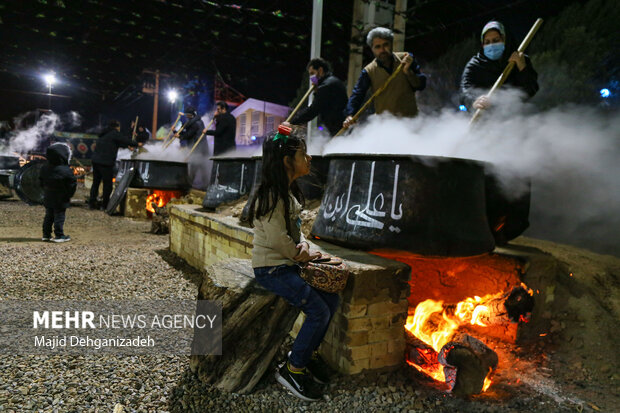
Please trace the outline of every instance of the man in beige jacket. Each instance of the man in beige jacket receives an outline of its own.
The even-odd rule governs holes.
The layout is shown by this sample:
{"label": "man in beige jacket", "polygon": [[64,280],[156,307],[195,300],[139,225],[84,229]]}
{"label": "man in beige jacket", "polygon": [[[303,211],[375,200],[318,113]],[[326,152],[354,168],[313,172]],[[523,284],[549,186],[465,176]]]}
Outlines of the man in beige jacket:
{"label": "man in beige jacket", "polygon": [[374,92],[385,84],[387,80],[400,63],[403,62],[403,70],[390,83],[387,87],[374,101],[375,113],[379,114],[387,111],[397,116],[414,117],[418,112],[415,95],[416,91],[425,89],[426,83],[426,76],[420,72],[420,68],[412,54],[406,52],[396,53],[392,52],[393,33],[390,29],[379,27],[368,32],[367,43],[376,58],[363,69],[349,99],[346,109],[347,116],[343,124],[344,127],[349,127],[353,122],[353,116],[362,106],[369,88]]}

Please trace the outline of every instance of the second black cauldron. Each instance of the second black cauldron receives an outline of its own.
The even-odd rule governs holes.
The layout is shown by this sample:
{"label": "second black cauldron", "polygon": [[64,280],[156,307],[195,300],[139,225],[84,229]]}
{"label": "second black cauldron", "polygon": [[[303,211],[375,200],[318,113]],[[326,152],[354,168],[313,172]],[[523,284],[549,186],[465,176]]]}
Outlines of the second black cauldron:
{"label": "second black cauldron", "polygon": [[129,186],[135,188],[144,188],[168,190],[183,190],[188,189],[192,186],[189,177],[187,163],[157,160],[135,159],[121,159],[115,181],[120,182],[126,172],[133,168],[135,172],[134,176]]}
{"label": "second black cauldron", "polygon": [[222,204],[232,202],[237,200],[245,195],[249,194],[254,178],[254,160],[249,157],[212,157],[213,164],[210,182],[203,200],[203,207],[208,210],[213,210]]}

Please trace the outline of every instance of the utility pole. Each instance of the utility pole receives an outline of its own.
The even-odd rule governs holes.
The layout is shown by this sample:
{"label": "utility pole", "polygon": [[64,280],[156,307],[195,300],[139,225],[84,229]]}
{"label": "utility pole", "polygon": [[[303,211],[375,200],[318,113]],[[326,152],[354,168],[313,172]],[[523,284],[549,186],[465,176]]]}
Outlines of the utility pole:
{"label": "utility pole", "polygon": [[394,14],[394,24],[393,22],[394,31],[393,52],[401,52],[405,51],[404,49],[405,37],[406,21],[405,16],[407,9],[407,0],[396,0]]}
{"label": "utility pole", "polygon": [[[313,0],[312,28],[311,41],[311,48],[310,59],[320,57],[321,53],[322,20],[323,6],[323,0]],[[316,131],[317,125],[317,121],[315,117],[312,121],[308,122],[307,129],[307,141],[310,142],[311,136],[313,131]],[[308,100],[308,105],[311,105],[313,98],[312,93]],[[309,82],[309,87],[313,86],[311,82]]]}
{"label": "utility pole", "polygon": [[150,85],[143,86],[142,93],[153,94],[154,100],[153,111],[152,132],[151,130],[152,136],[156,136],[157,130],[158,103],[159,97],[159,82],[160,76],[165,77],[169,77],[169,75],[162,73],[158,70],[152,71],[144,69],[142,73],[152,74],[155,78],[155,82],[154,87],[150,87]]}

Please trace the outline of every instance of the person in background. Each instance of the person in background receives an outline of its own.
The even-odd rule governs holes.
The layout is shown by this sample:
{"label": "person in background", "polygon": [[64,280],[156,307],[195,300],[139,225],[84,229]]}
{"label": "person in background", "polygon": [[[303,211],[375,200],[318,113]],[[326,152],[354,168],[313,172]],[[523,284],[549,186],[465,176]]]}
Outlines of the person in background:
{"label": "person in background", "polygon": [[320,253],[311,251],[301,231],[300,211],[303,197],[296,181],[299,177],[309,174],[311,157],[307,154],[305,141],[287,128],[289,134],[280,132],[281,126],[277,133],[269,134],[263,144],[263,157],[261,182],[256,195],[251,201],[249,220],[254,229],[252,260],[256,281],[266,289],[282,297],[305,313],[306,318],[294,342],[287,360],[276,373],[276,379],[297,397],[306,401],[315,401],[322,397],[322,390],[316,383],[326,383],[329,379],[326,366],[318,355],[317,350],[323,339],[339,303],[339,295],[318,290],[306,283],[300,275],[300,264],[321,257]]}
{"label": "person in background", "polygon": [[393,79],[382,93],[377,96],[374,101],[375,113],[380,114],[386,111],[396,116],[414,117],[418,114],[415,92],[423,90],[426,86],[426,76],[422,73],[416,60],[411,53],[404,52],[400,53],[393,53],[392,46],[394,36],[392,30],[378,26],[367,34],[367,43],[374,55],[375,59],[363,69],[354,88],[347,104],[346,111],[347,116],[342,127],[349,127],[353,122],[353,117],[363,105],[368,90],[370,89],[373,93],[383,86],[394,71],[402,61],[403,67],[402,72]]}
{"label": "person in background", "polygon": [[324,125],[328,130],[331,136],[335,136],[342,126],[345,117],[344,113],[347,102],[347,94],[345,85],[342,81],[332,74],[330,64],[325,60],[321,58],[314,58],[308,63],[307,68],[312,84],[316,86],[313,99],[312,104],[299,110],[291,120],[290,124],[296,125],[305,124],[318,116],[318,123]]}
{"label": "person in background", "polygon": [[[109,201],[112,190],[114,168],[119,148],[134,148],[138,146],[138,143],[120,133],[121,124],[116,120],[111,120],[106,128],[99,134],[94,153],[92,157],[93,181],[90,193],[89,204],[89,209],[97,209],[97,199],[99,191],[99,186],[103,181],[103,195],[101,209],[105,210]],[[131,126],[133,129],[133,121]]]}
{"label": "person in background", "polygon": [[[198,116],[195,108],[189,105],[184,112],[185,117],[189,120],[184,125],[180,133],[176,131],[174,136],[180,140],[181,147],[189,146],[191,148],[200,136],[205,127],[202,119]],[[196,149],[200,152],[205,152],[198,149]],[[203,141],[203,145],[206,146],[204,143]]]}
{"label": "person in background", "polygon": [[[45,216],[43,222],[43,232],[42,241],[64,242],[72,240],[69,236],[64,233],[64,225],[66,214],[66,210],[70,205],[71,198],[75,193],[77,186],[77,180],[72,170],[69,166],[72,153],[68,145],[64,143],[54,143],[47,148],[46,152],[47,162],[41,169],[39,178],[40,184],[44,191],[43,204],[45,207]],[[51,237],[53,228],[55,237]]]}
{"label": "person in background", "polygon": [[137,129],[133,139],[139,144],[137,145],[141,147],[145,145],[151,137],[151,133],[150,132],[144,125],[140,124]]}
{"label": "person in background", "polygon": [[216,110],[214,115],[216,127],[215,130],[207,130],[205,134],[214,136],[214,155],[216,156],[226,152],[234,150],[236,147],[235,139],[236,131],[236,120],[234,116],[229,113],[229,109],[226,102],[221,101],[216,103]]}
{"label": "person in background", "polygon": [[460,87],[460,102],[469,109],[487,109],[492,105],[486,94],[500,76],[509,62],[514,62],[516,66],[506,80],[505,84],[521,89],[529,97],[534,96],[538,90],[537,75],[528,56],[521,52],[516,51],[516,47],[506,40],[506,32],[502,23],[495,21],[490,21],[483,28],[481,34],[481,48],[478,53],[469,60],[463,72]]}

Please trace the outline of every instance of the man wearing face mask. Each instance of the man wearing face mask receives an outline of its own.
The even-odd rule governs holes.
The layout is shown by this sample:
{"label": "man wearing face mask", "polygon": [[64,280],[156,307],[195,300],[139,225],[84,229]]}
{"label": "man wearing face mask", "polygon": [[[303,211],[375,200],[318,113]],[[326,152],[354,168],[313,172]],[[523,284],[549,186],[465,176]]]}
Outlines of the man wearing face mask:
{"label": "man wearing face mask", "polygon": [[304,124],[318,116],[318,122],[327,128],[331,136],[334,136],[340,129],[344,120],[344,111],[347,101],[347,97],[346,88],[343,82],[331,73],[329,62],[321,58],[314,58],[308,63],[307,68],[312,84],[317,86],[311,105],[301,109],[291,120],[290,123],[295,125]]}
{"label": "man wearing face mask", "polygon": [[463,72],[460,87],[461,101],[467,108],[482,109],[487,109],[492,105],[485,94],[500,76],[509,62],[514,62],[515,66],[505,83],[523,90],[530,97],[534,96],[538,90],[537,75],[529,58],[524,53],[514,50],[515,48],[506,43],[506,33],[503,25],[496,21],[490,21],[484,27],[481,34],[482,49],[468,62]]}
{"label": "man wearing face mask", "polygon": [[407,52],[393,53],[392,46],[394,36],[392,30],[383,27],[379,27],[370,31],[367,36],[367,43],[371,49],[375,59],[363,69],[349,99],[346,109],[347,116],[343,124],[344,127],[349,127],[353,122],[353,115],[362,107],[368,90],[375,91],[382,87],[393,72],[402,62],[403,69],[389,84],[383,92],[376,97],[374,101],[375,113],[389,112],[396,116],[413,117],[418,114],[415,92],[423,90],[426,85],[426,76],[421,72],[420,67],[412,54]]}

